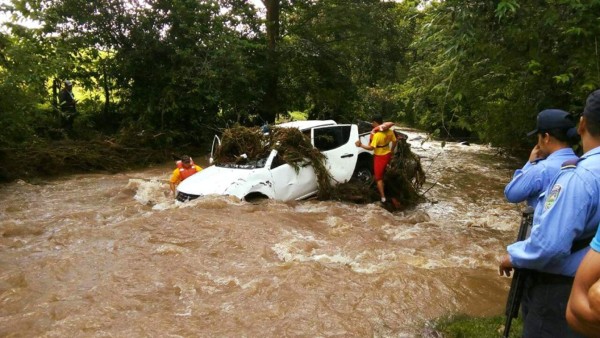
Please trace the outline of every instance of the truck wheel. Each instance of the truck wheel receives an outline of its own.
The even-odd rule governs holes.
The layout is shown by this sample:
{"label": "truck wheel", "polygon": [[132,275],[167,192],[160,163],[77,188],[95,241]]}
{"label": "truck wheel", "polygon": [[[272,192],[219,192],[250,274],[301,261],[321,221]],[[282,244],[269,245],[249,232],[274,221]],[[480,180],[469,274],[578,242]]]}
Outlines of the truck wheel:
{"label": "truck wheel", "polygon": [[367,185],[372,183],[373,179],[372,164],[367,159],[363,159],[358,162],[352,177],[352,180]]}
{"label": "truck wheel", "polygon": [[269,198],[265,195],[261,193],[257,192],[252,192],[244,197],[244,200],[247,202],[254,204],[261,204],[269,200]]}

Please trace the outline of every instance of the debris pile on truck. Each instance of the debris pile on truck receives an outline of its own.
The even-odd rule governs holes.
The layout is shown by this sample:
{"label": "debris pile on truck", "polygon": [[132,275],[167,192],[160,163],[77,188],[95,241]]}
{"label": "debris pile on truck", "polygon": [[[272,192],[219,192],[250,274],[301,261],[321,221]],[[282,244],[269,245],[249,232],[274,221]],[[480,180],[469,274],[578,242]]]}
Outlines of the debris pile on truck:
{"label": "debris pile on truck", "polygon": [[399,209],[403,209],[414,205],[424,200],[423,196],[419,194],[419,192],[426,179],[425,173],[422,167],[419,156],[411,151],[406,135],[401,134],[401,137],[396,136],[398,140],[397,147],[388,169],[384,176],[384,182],[386,190],[386,196],[390,197],[394,208]]}
{"label": "debris pile on truck", "polygon": [[253,128],[241,126],[236,126],[224,130],[222,134],[222,143],[216,150],[214,157],[214,164],[231,163],[242,164],[268,156],[270,149],[268,140],[264,139],[268,136],[264,135],[259,128]]}

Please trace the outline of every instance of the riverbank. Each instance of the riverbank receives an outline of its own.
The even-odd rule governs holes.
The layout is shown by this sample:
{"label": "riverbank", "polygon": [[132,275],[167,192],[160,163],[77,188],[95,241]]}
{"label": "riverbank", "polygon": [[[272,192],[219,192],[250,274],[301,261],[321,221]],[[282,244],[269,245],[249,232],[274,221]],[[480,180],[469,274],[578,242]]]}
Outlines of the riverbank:
{"label": "riverbank", "polygon": [[30,180],[90,172],[101,172],[114,173],[129,170],[142,168],[172,160],[174,155],[187,151],[191,153],[199,153],[198,149],[187,148],[183,149],[161,148],[139,145],[135,146],[121,144],[110,138],[90,140],[40,140],[17,146],[9,147],[0,147],[0,182],[9,182],[17,179]]}

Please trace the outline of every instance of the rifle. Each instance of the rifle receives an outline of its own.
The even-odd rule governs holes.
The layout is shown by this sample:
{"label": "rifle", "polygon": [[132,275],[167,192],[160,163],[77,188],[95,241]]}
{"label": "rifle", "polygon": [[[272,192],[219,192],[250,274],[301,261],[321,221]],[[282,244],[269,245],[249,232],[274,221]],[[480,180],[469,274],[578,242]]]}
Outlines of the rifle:
{"label": "rifle", "polygon": [[[526,271],[518,269],[513,269],[513,276],[505,310],[506,319],[503,336],[505,338],[509,338],[510,329],[513,317],[517,319],[523,291],[524,283],[527,276]],[[532,226],[534,209],[529,206],[522,212],[522,217],[517,239],[517,241],[522,241],[526,239],[530,228]]]}

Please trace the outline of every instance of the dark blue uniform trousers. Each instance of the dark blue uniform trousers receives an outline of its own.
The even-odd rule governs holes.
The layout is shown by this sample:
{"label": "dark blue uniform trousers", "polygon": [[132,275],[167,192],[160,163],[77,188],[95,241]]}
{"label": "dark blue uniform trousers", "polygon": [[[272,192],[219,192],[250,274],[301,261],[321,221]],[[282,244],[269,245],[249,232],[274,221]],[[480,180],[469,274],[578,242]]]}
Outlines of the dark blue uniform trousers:
{"label": "dark blue uniform trousers", "polygon": [[534,271],[530,271],[526,280],[522,298],[523,334],[523,338],[571,338],[569,337],[585,338],[568,327],[566,319],[566,309],[573,282],[573,277],[564,276],[544,273]]}

